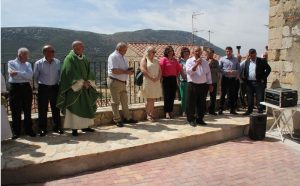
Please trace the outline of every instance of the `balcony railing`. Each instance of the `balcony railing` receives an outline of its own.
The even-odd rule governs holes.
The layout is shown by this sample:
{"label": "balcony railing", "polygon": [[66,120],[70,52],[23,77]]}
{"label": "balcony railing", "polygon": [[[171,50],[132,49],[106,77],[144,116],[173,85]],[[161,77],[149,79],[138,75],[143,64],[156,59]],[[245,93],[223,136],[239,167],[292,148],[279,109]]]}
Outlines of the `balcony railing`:
{"label": "balcony railing", "polygon": [[[102,56],[99,61],[91,61],[90,63],[90,67],[93,71],[95,73],[97,90],[100,94],[100,95],[97,101],[97,107],[105,107],[110,106],[111,101],[111,97],[109,88],[107,86],[107,60],[108,56]],[[128,92],[129,104],[140,103],[144,103],[144,98],[138,97],[138,92],[141,88],[138,86],[134,85],[134,75],[131,75],[127,83]],[[35,81],[33,79],[32,84],[33,90],[32,113],[36,113],[38,112],[37,101],[37,85]],[[134,68],[135,70],[138,68],[140,57],[127,57],[130,59],[129,64],[129,66]],[[7,62],[5,63],[1,62],[1,71],[7,82],[8,78]],[[8,101],[6,106],[7,110],[8,113],[11,114],[9,106],[9,101]],[[7,83],[7,88],[9,91],[9,83]],[[155,101],[160,101],[163,99],[158,99]],[[31,63],[33,68],[34,63]],[[48,110],[51,109],[49,105]]]}

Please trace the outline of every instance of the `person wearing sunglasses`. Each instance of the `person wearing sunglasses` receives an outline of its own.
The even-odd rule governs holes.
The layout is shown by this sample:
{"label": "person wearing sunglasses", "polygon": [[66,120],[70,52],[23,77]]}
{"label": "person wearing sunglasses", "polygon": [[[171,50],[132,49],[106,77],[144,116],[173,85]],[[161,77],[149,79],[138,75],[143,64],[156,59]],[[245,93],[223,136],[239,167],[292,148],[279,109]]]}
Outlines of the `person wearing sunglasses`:
{"label": "person wearing sunglasses", "polygon": [[41,137],[45,136],[47,132],[47,116],[49,101],[51,107],[52,117],[54,125],[53,127],[53,131],[60,134],[63,134],[63,131],[61,127],[60,110],[56,106],[57,97],[59,88],[58,83],[60,75],[60,61],[54,57],[55,53],[53,46],[49,45],[45,45],[42,50],[44,57],[35,62],[34,67],[34,79],[38,86],[38,119],[40,132],[39,133]]}

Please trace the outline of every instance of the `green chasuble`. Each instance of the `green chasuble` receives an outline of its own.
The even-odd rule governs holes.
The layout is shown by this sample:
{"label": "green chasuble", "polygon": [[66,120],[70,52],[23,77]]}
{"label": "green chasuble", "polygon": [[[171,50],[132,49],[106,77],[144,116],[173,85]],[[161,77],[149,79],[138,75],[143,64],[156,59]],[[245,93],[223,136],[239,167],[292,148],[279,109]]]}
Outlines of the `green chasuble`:
{"label": "green chasuble", "polygon": [[72,113],[80,117],[87,118],[94,118],[97,106],[96,107],[96,102],[98,95],[97,91],[94,87],[90,87],[88,90],[83,87],[78,91],[75,92],[71,87],[79,80],[84,80],[95,81],[95,76],[90,70],[90,65],[86,57],[84,55],[80,60],[73,50],[72,50],[66,57],[63,63],[61,70],[61,74],[59,86],[59,92],[57,102],[57,107],[61,109],[62,113],[65,115],[67,109]]}

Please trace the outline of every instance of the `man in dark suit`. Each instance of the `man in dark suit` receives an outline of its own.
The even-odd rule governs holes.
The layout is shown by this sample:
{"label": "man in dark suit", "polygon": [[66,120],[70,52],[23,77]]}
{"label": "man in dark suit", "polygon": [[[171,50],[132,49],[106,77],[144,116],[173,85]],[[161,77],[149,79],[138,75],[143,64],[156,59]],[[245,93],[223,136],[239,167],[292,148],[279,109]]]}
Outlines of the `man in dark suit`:
{"label": "man in dark suit", "polygon": [[255,49],[250,49],[249,52],[249,58],[243,62],[241,64],[241,68],[244,73],[244,81],[246,82],[247,90],[248,108],[244,115],[249,115],[253,112],[254,102],[254,92],[256,96],[256,104],[258,109],[258,113],[263,113],[263,106],[259,103],[264,100],[264,90],[266,87],[267,78],[271,72],[271,68],[265,59],[264,59],[257,57],[257,54]]}

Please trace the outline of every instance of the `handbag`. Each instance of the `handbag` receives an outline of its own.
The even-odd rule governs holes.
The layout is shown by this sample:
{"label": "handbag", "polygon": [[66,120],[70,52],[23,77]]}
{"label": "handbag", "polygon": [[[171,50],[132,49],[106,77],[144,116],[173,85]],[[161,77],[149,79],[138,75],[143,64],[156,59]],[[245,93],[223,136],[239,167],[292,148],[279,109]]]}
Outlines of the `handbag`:
{"label": "handbag", "polygon": [[140,68],[138,68],[136,72],[135,79],[134,80],[134,84],[138,86],[142,86],[143,82],[143,74]]}
{"label": "handbag", "polygon": [[[143,82],[143,74],[140,68],[138,68],[136,72],[135,79],[134,80],[134,84],[138,86],[142,86]],[[147,59],[145,59],[146,61],[147,64]]]}

